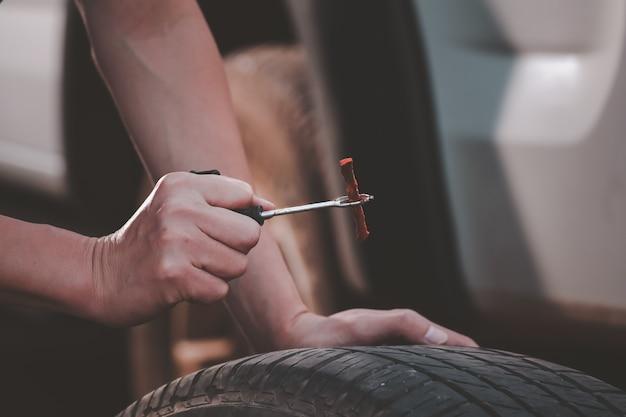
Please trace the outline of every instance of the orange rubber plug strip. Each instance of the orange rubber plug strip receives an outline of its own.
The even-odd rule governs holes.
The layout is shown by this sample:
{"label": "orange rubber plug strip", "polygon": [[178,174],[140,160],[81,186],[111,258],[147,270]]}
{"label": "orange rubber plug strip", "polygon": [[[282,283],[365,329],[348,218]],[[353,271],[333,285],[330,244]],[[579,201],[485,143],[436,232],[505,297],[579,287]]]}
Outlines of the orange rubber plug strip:
{"label": "orange rubber plug strip", "polygon": [[[357,181],[354,173],[353,160],[352,158],[345,158],[340,160],[339,165],[346,184],[346,193],[350,201],[360,201],[361,199]],[[359,205],[351,208],[356,228],[357,237],[359,240],[363,240],[367,239],[370,233],[366,223],[363,207]]]}

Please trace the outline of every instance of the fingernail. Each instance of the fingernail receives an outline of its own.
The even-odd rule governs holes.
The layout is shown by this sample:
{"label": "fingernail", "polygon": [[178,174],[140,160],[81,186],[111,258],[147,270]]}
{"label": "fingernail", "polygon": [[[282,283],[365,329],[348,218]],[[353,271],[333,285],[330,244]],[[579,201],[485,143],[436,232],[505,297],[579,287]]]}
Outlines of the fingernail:
{"label": "fingernail", "polygon": [[439,345],[444,344],[448,340],[448,336],[446,332],[440,329],[435,326],[431,325],[424,336],[424,341],[429,344]]}
{"label": "fingernail", "polygon": [[265,208],[269,209],[273,209],[276,207],[275,204],[268,200],[258,196],[256,196],[260,204]]}

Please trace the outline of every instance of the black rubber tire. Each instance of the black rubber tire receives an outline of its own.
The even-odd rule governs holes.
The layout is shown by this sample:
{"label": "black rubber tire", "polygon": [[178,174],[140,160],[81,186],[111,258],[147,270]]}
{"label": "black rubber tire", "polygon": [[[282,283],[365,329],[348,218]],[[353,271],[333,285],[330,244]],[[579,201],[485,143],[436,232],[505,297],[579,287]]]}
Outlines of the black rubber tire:
{"label": "black rubber tire", "polygon": [[572,369],[517,354],[487,349],[411,346],[390,347],[356,347],[289,350],[251,356],[199,371],[176,380],[148,394],[121,413],[117,417],[162,416],[195,417],[250,416],[273,417],[300,416],[428,416],[432,417],[465,416],[626,416],[626,393],[599,380]]}

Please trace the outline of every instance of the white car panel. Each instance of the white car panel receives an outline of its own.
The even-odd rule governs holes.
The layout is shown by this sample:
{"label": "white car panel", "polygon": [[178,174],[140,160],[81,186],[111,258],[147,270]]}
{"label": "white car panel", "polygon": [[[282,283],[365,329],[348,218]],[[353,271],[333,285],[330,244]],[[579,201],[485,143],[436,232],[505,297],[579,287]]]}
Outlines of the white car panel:
{"label": "white car panel", "polygon": [[0,9],[0,176],[7,181],[41,190],[61,197],[67,193],[66,164],[63,151],[62,76],[67,1],[61,0],[14,0],[2,2]]}
{"label": "white car panel", "polygon": [[600,316],[626,319],[626,141],[626,44],[625,40],[626,4],[619,0],[584,1],[560,0],[513,1],[509,0],[415,0],[426,43],[448,186],[466,281],[476,301],[484,306],[501,297],[533,300],[557,306],[577,306],[601,312]]}

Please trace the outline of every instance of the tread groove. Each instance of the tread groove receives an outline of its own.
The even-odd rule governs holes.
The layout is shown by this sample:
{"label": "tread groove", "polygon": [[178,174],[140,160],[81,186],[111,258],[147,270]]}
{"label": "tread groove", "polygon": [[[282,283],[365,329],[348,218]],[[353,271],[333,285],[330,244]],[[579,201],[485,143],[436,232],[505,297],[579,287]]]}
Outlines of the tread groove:
{"label": "tread groove", "polygon": [[[449,413],[455,410],[468,404],[467,402],[462,402],[464,403],[454,404],[449,407],[439,411],[426,417],[444,417]],[[412,409],[407,412],[402,416],[404,417],[410,413],[411,412],[415,410],[416,409]]]}
{"label": "tread groove", "polygon": [[574,412],[582,417],[586,417],[582,410],[580,410],[575,406],[569,403],[556,393],[552,390],[548,388],[544,385],[538,383],[519,372],[514,370],[507,366],[490,362],[479,357],[465,352],[460,352],[458,353],[470,357],[474,359],[480,360],[493,366],[498,367],[511,373],[526,381],[528,383],[536,387],[549,394],[560,402],[564,407],[568,408]]}
{"label": "tread groove", "polygon": [[[272,372],[280,363],[284,362],[288,359],[300,353],[309,353],[310,349],[302,351],[296,351],[286,355],[268,364],[266,370],[267,378],[264,379],[259,390],[262,392],[265,390],[265,386]],[[290,365],[289,369],[290,369],[295,365]]]}
{"label": "tread groove", "polygon": [[319,370],[325,366],[330,363],[348,355],[348,352],[342,352],[338,354],[326,359],[309,369],[308,376],[305,382],[298,390],[295,395],[297,396],[306,389],[313,377]]}
{"label": "tread groove", "polygon": [[136,413],[139,403],[138,399],[137,401],[136,401],[128,407],[132,407],[131,416],[132,417],[136,417]]}
{"label": "tread groove", "polygon": [[[481,375],[464,368],[462,368],[448,361],[438,358],[433,357],[426,354],[422,354],[431,359],[439,361],[448,365],[454,368],[473,376],[483,382],[487,384],[493,388],[497,391],[502,393],[519,405],[534,416],[539,417],[543,417],[539,414],[532,410],[531,406],[518,398],[509,390],[494,383],[488,379]],[[403,349],[398,349],[398,350],[416,355],[418,355],[414,352],[407,351]]]}
{"label": "tread groove", "polygon": [[[348,387],[352,385],[353,386],[363,381],[370,376],[379,372],[396,364],[386,364],[379,367],[374,368],[366,372],[351,380],[346,381],[342,384],[338,390],[342,395],[346,393]],[[333,405],[332,408],[334,409],[339,407],[343,402],[344,398],[343,400],[340,395],[339,398]]]}
{"label": "tread groove", "polygon": [[526,358],[521,359],[527,363],[531,363],[536,366],[544,370],[552,373],[566,380],[579,389],[593,396],[597,400],[603,404],[610,409],[612,413],[618,416],[623,416],[624,414],[612,404],[604,398],[598,395],[597,396],[597,391],[593,391],[588,389],[582,384],[567,375],[567,373],[561,372],[556,371],[552,369],[534,361],[530,360]]}
{"label": "tread groove", "polygon": [[180,377],[182,378],[179,378],[171,398],[170,401],[171,404],[175,402],[174,400],[179,397],[178,396],[177,394],[181,383],[183,381],[184,377]]}
{"label": "tread groove", "polygon": [[[456,384],[446,380],[431,372],[425,371],[420,367],[418,367],[413,364],[407,364],[397,360],[398,359],[391,358],[384,355],[372,352],[367,352],[367,354],[384,358],[414,369],[428,376],[432,379],[446,386],[472,401],[483,409],[488,414],[495,417],[501,417],[495,409],[481,400],[468,393]],[[361,352],[358,350],[354,350],[354,352]]]}
{"label": "tread groove", "polygon": [[157,405],[155,409],[159,409],[163,406],[162,402],[168,387],[169,387],[172,382],[169,382],[163,386],[163,388],[161,391],[160,396],[158,399]]}

